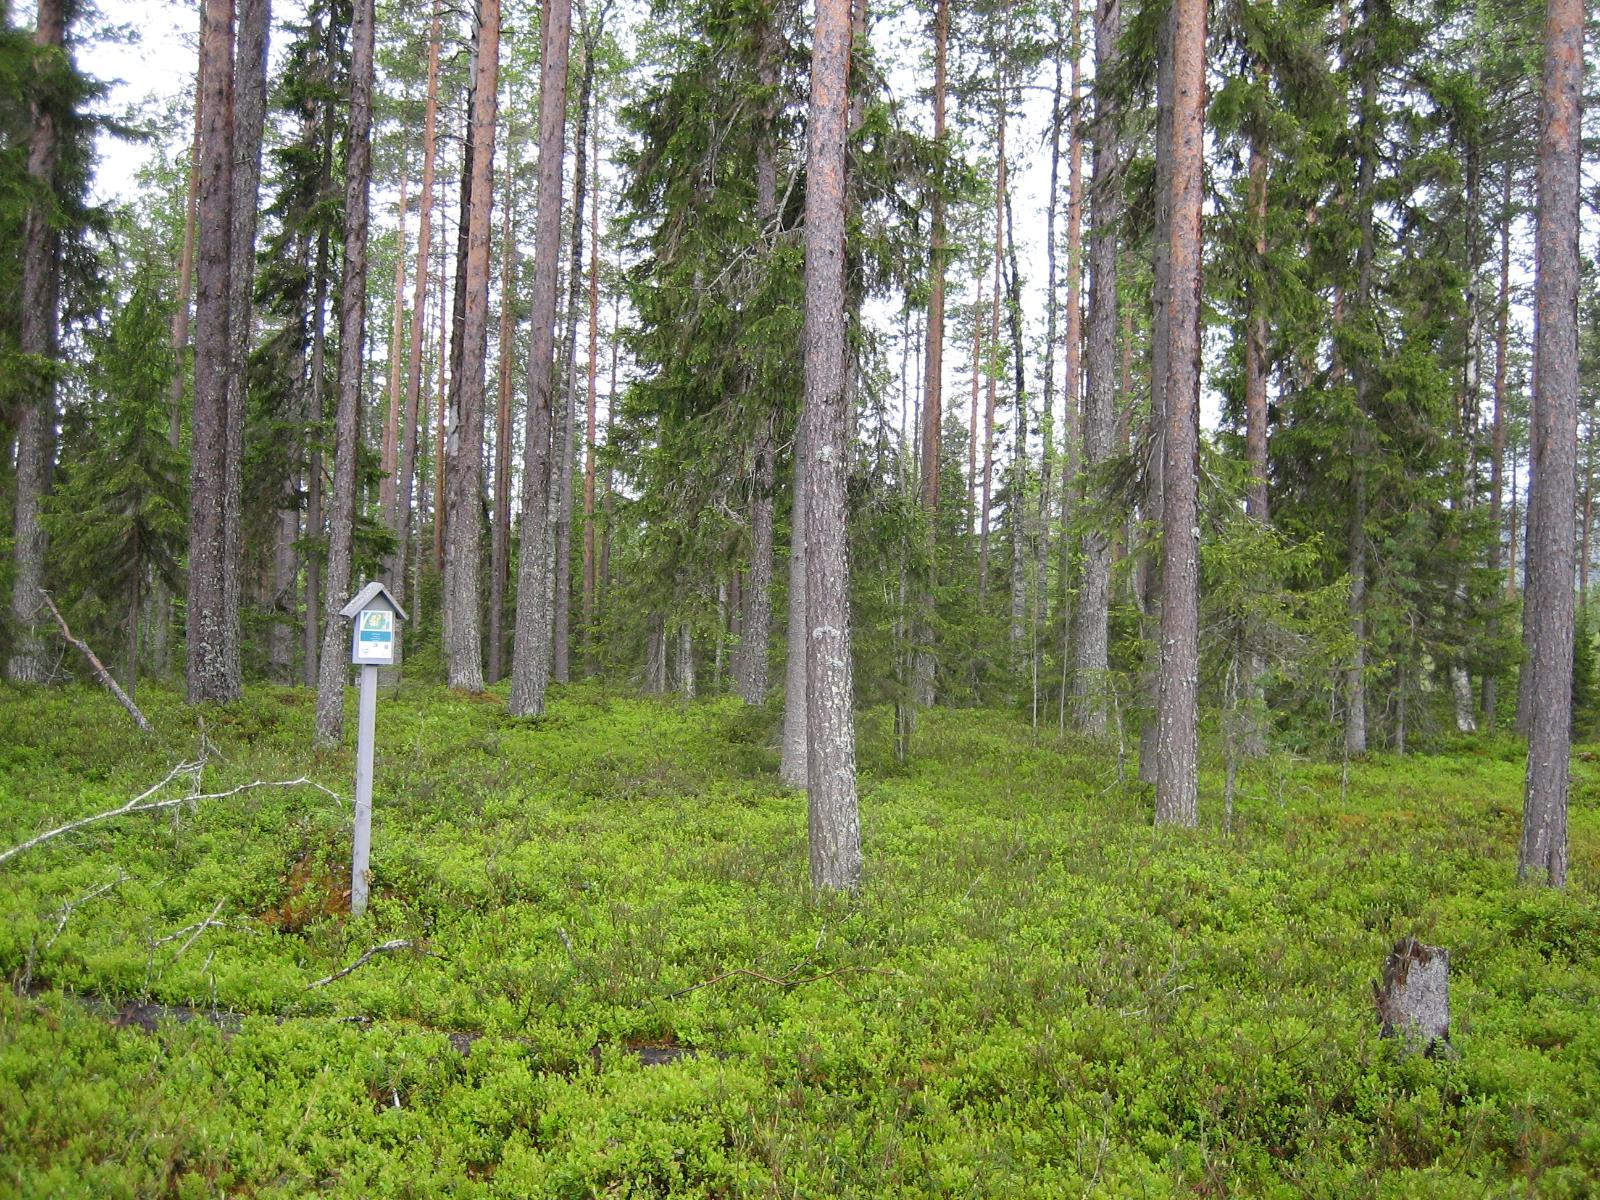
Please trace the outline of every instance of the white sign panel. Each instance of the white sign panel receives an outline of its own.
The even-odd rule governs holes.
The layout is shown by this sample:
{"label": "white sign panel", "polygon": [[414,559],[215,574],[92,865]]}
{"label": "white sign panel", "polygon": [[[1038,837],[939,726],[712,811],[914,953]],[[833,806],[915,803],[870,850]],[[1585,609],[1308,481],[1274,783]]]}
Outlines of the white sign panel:
{"label": "white sign panel", "polygon": [[394,655],[395,613],[380,609],[366,609],[358,614],[356,639],[356,662],[361,663],[392,664]]}

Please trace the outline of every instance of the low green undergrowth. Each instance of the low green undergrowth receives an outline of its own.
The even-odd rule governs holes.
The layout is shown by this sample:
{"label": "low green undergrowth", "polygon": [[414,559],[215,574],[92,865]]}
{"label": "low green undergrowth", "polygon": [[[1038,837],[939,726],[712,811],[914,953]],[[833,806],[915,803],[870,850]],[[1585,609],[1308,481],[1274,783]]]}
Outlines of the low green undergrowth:
{"label": "low green undergrowth", "polygon": [[[1271,758],[1245,768],[1231,832],[1221,829],[1221,769],[1206,771],[1199,832],[1152,830],[1147,794],[1126,782],[1113,748],[1033,732],[1009,714],[968,710],[925,713],[909,766],[893,763],[887,714],[862,715],[862,818],[868,877],[854,901],[814,901],[806,883],[804,801],[776,785],[775,714],[719,700],[685,706],[569,687],[538,722],[508,720],[501,696],[467,697],[408,684],[380,701],[372,908],[358,921],[343,915],[349,808],[313,788],[267,789],[87,826],[1,864],[0,1191],[20,1196],[1062,1196],[1589,1197],[1600,1180],[1600,768],[1577,756],[1571,813],[1573,886],[1558,895],[1514,883],[1522,764],[1511,742],[1462,741],[1447,755],[1332,765]],[[142,739],[97,692],[0,692],[0,847],[124,802],[200,751],[203,731],[174,694],[142,695],[159,736]],[[347,795],[353,752],[311,753],[309,694],[263,687],[205,717],[205,792],[303,775]],[[1451,948],[1454,1058],[1404,1058],[1376,1033],[1369,985],[1396,937],[1409,932]],[[164,1020],[152,1035],[107,1019],[130,1000],[243,1014],[242,1022]],[[411,942],[326,986],[306,988],[390,938]]]}

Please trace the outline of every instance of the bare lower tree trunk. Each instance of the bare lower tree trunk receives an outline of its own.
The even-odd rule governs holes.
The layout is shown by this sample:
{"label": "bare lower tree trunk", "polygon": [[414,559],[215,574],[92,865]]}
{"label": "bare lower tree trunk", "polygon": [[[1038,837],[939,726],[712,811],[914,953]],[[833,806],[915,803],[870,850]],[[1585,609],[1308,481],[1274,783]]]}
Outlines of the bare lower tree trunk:
{"label": "bare lower tree trunk", "polygon": [[[45,600],[43,589],[46,537],[39,516],[49,470],[50,446],[55,417],[54,385],[50,375],[43,370],[20,407],[17,424],[16,498],[13,515],[14,574],[10,613],[15,638],[6,677],[15,683],[43,682],[46,674],[45,645],[38,631]],[[24,218],[19,341],[20,351],[41,361],[54,356],[57,336],[58,257],[50,213],[58,153],[58,132],[50,107],[35,95],[31,103],[32,126],[28,145],[27,174],[34,196]],[[40,0],[34,42],[42,50],[59,52],[64,43],[66,19],[65,0]],[[41,55],[35,62],[55,62]]]}
{"label": "bare lower tree trunk", "polygon": [[[1507,383],[1511,202],[1513,174],[1510,165],[1505,164],[1503,177],[1499,234],[1500,238],[1499,277],[1496,308],[1495,361],[1491,447],[1490,513],[1493,533],[1489,543],[1488,566],[1491,575],[1497,576],[1501,565],[1501,538],[1504,518],[1503,495],[1505,445],[1505,404]],[[1498,674],[1490,668],[1484,672],[1482,684],[1482,705],[1485,728],[1491,731],[1495,728],[1498,699]],[[1492,614],[1487,623],[1486,636],[1491,642],[1498,639],[1499,619]]]}
{"label": "bare lower tree trunk", "polygon": [[599,337],[598,320],[600,255],[599,232],[600,194],[600,125],[597,113],[591,172],[595,187],[595,195],[591,207],[588,324],[588,349],[585,434],[582,624],[587,673],[594,671],[593,647],[596,637],[596,542],[595,535],[597,400]]}
{"label": "bare lower tree trunk", "polygon": [[756,444],[751,504],[751,525],[752,539],[750,576],[744,592],[744,615],[741,632],[738,679],[739,694],[747,705],[765,704],[768,687],[768,663],[771,615],[770,587],[773,563],[773,522],[776,448],[772,420],[770,416]]}
{"label": "bare lower tree trunk", "polygon": [[807,565],[806,538],[809,476],[806,466],[806,419],[803,411],[794,449],[794,474],[789,573],[789,605],[786,647],[785,703],[780,778],[786,787],[803,790],[808,784],[807,649]]}
{"label": "bare lower tree trunk", "polygon": [[319,745],[333,745],[342,737],[345,685],[350,669],[345,651],[348,631],[340,612],[351,595],[363,346],[365,337],[368,213],[371,166],[371,114],[374,77],[375,0],[353,0],[351,33],[350,104],[346,157],[345,240],[339,316],[340,351],[339,396],[335,425],[335,467],[330,515],[326,618],[319,668],[315,739]]}
{"label": "bare lower tree trunk", "polygon": [[[1243,349],[1246,455],[1251,477],[1246,492],[1246,512],[1254,520],[1263,526],[1270,525],[1268,482],[1268,440],[1266,383],[1268,339],[1267,295],[1265,287],[1268,152],[1258,131],[1251,139],[1249,166],[1249,206],[1253,244],[1252,278],[1247,290],[1249,303]],[[1266,753],[1262,676],[1265,668],[1257,637],[1252,631],[1244,653],[1244,678],[1241,685],[1246,708],[1238,724],[1240,749],[1253,758]]]}
{"label": "bare lower tree trunk", "polygon": [[679,623],[677,643],[677,684],[680,694],[687,699],[693,699],[696,694],[696,682],[692,630],[687,620]]}
{"label": "bare lower tree trunk", "polygon": [[1172,140],[1157,150],[1169,156],[1170,215],[1167,382],[1165,409],[1161,644],[1155,813],[1157,824],[1197,825],[1198,558],[1198,412],[1199,408],[1202,241],[1201,224],[1205,96],[1206,0],[1174,0]]}
{"label": "bare lower tree trunk", "polygon": [[[1087,386],[1083,414],[1082,445],[1085,472],[1093,472],[1110,456],[1114,418],[1117,245],[1116,232],[1121,216],[1120,114],[1111,93],[1096,91],[1090,190],[1093,217],[1089,235],[1090,280],[1086,366]],[[1091,529],[1084,534],[1082,575],[1073,614],[1074,669],[1072,683],[1074,724],[1080,731],[1097,737],[1105,734],[1107,717],[1108,629],[1111,537],[1102,529]],[[1122,25],[1120,0],[1099,0],[1095,21],[1096,77],[1107,78],[1116,70]]]}
{"label": "bare lower tree trunk", "polygon": [[1529,739],[1523,823],[1518,872],[1524,881],[1562,888],[1568,871],[1567,824],[1574,618],[1573,561],[1578,381],[1577,300],[1578,296],[1581,102],[1584,26],[1584,0],[1547,0],[1537,202],[1535,313],[1535,390],[1531,419],[1529,570],[1525,611],[1530,672]]}
{"label": "bare lower tree trunk", "polygon": [[[319,431],[324,417],[324,391],[326,379],[326,304],[329,286],[329,243],[326,230],[319,234],[313,285],[311,360],[308,393],[309,409],[307,414],[309,427]],[[319,679],[320,611],[323,551],[314,546],[305,558],[305,617],[302,631],[303,651],[302,655],[303,683],[308,688],[316,687]],[[313,450],[307,461],[305,538],[319,543],[324,536],[323,469],[321,452]],[[324,143],[324,167],[329,166],[329,147]]]}
{"label": "bare lower tree trunk", "polygon": [[503,676],[505,645],[504,625],[509,565],[511,525],[510,521],[512,408],[515,323],[513,319],[512,289],[516,259],[516,242],[513,233],[513,212],[514,146],[508,144],[502,217],[502,269],[498,350],[498,399],[496,419],[494,485],[494,514],[491,542],[488,683],[497,683]]}
{"label": "bare lower tree trunk", "polygon": [[442,0],[434,0],[431,20],[423,140],[423,164],[419,205],[419,224],[407,367],[404,432],[399,448],[394,511],[385,514],[387,524],[396,537],[396,551],[388,570],[396,595],[406,573],[407,556],[414,523],[413,483],[415,479],[420,426],[427,423],[426,407],[422,401],[423,353],[426,328],[426,309],[432,247],[432,214],[434,201],[437,134],[437,110]]}
{"label": "bare lower tree trunk", "polygon": [[1078,475],[1077,458],[1082,437],[1080,411],[1082,392],[1082,172],[1083,122],[1080,110],[1081,92],[1082,21],[1078,0],[1071,0],[1070,144],[1068,185],[1066,305],[1061,452],[1060,516],[1062,532],[1058,548],[1062,673],[1059,715],[1060,730],[1065,731],[1069,667],[1072,660],[1075,613],[1072,562],[1073,539],[1067,532],[1077,493]]}
{"label": "bare lower tree trunk", "polygon": [[254,275],[260,174],[265,111],[271,0],[237,0],[237,44],[235,52],[228,300],[227,442],[224,505],[223,635],[227,688],[234,697],[242,692],[241,626],[243,555],[243,462],[248,382],[248,360],[253,322]]}
{"label": "bare lower tree trunk", "polygon": [[666,644],[664,621],[660,614],[652,613],[647,621],[645,656],[644,691],[651,695],[662,695],[667,691]]}
{"label": "bare lower tree trunk", "polygon": [[192,424],[188,603],[187,608],[187,695],[190,703],[237,698],[237,674],[227,663],[227,532],[229,423],[229,289],[234,118],[233,69],[234,17],[232,0],[206,0],[203,11],[200,90],[203,119],[200,164],[194,408]]}
{"label": "bare lower tree trunk", "polygon": [[[187,191],[184,231],[177,276],[177,299],[171,323],[171,339],[174,367],[169,387],[169,444],[175,451],[181,447],[182,417],[188,372],[189,330],[194,248],[196,233],[201,126],[203,115],[201,91],[197,85],[195,99],[194,126]],[[172,610],[172,596],[167,583],[157,577],[152,589],[149,655],[156,672],[163,676],[170,670]]]}
{"label": "bare lower tree trunk", "polygon": [[813,41],[805,207],[805,433],[811,446],[804,459],[809,495],[806,516],[807,565],[808,825],[812,887],[820,891],[853,890],[859,883],[862,866],[856,789],[848,567],[846,544],[847,397],[845,387],[845,144],[851,35],[850,0],[818,0]]}
{"label": "bare lower tree trunk", "polygon": [[568,280],[567,323],[564,354],[563,415],[559,434],[558,481],[555,512],[553,679],[565,683],[570,678],[571,543],[576,437],[576,353],[578,318],[582,288],[584,210],[587,187],[587,143],[594,71],[594,48],[585,17],[583,61],[578,100],[578,117],[574,142],[575,180]]}
{"label": "bare lower tree trunk", "polygon": [[[1149,430],[1151,443],[1142,516],[1146,524],[1163,521],[1165,512],[1167,405],[1170,347],[1172,156],[1166,149],[1173,144],[1174,64],[1173,42],[1178,14],[1175,4],[1167,5],[1158,32],[1156,75],[1156,103],[1155,209],[1152,264],[1151,372]],[[1160,774],[1158,710],[1161,674],[1161,617],[1163,568],[1154,539],[1145,541],[1138,567],[1141,631],[1147,647],[1141,668],[1140,687],[1146,710],[1140,727],[1139,774],[1141,781],[1155,786]]]}
{"label": "bare lower tree trunk", "polygon": [[550,526],[549,489],[554,337],[561,209],[562,169],[570,31],[570,0],[544,0],[541,25],[540,157],[529,363],[528,405],[522,493],[518,590],[512,680],[509,710],[513,716],[538,716],[544,709],[552,629],[550,562],[547,549]]}
{"label": "bare lower tree trunk", "polygon": [[[912,691],[914,705],[927,708],[934,703],[937,657],[933,642],[937,552],[936,516],[938,508],[943,414],[943,362],[946,248],[944,179],[942,175],[935,182],[932,195],[929,257],[930,293],[927,319],[921,434],[920,493],[927,529],[928,576],[919,595]],[[936,0],[935,17],[934,106],[934,142],[937,155],[948,153],[946,119],[949,0]]]}
{"label": "bare lower tree trunk", "polygon": [[990,538],[995,414],[999,366],[1001,296],[1003,291],[1004,199],[1006,188],[1006,108],[1002,81],[997,116],[997,157],[994,196],[994,241],[993,264],[994,281],[990,321],[990,359],[985,401],[982,470],[979,519],[980,533],[978,595],[980,613],[987,595],[990,570]]}
{"label": "bare lower tree trunk", "polygon": [[379,503],[380,513],[388,527],[396,508],[399,442],[403,406],[401,349],[405,326],[404,300],[406,253],[406,224],[408,177],[403,171],[400,180],[400,193],[396,208],[397,242],[388,362],[389,370],[389,390],[381,453]]}
{"label": "bare lower tree trunk", "polygon": [[483,689],[481,622],[482,461],[487,343],[494,143],[497,106],[500,17],[499,0],[479,0],[471,129],[471,180],[468,219],[465,298],[459,389],[460,407],[455,450],[447,477],[447,542],[449,595],[445,601],[452,614],[446,644],[449,686],[474,693]]}

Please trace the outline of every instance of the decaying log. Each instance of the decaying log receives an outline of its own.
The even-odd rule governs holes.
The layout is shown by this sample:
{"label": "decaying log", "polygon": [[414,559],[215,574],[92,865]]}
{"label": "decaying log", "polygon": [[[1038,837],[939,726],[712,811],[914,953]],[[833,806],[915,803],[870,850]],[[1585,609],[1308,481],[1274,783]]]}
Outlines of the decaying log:
{"label": "decaying log", "polygon": [[1373,984],[1374,998],[1383,1037],[1403,1037],[1408,1052],[1420,1051],[1431,1057],[1450,1051],[1449,1034],[1450,1016],[1448,990],[1449,952],[1445,948],[1424,944],[1409,934],[1397,942],[1386,960],[1382,980]]}

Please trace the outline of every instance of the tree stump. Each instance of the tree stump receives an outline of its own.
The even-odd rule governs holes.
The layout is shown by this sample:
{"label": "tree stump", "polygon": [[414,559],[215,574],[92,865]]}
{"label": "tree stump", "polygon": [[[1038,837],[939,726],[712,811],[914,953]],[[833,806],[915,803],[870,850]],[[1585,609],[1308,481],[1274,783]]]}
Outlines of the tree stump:
{"label": "tree stump", "polygon": [[1427,945],[1408,935],[1397,942],[1386,960],[1382,980],[1373,984],[1374,998],[1383,1037],[1402,1037],[1407,1053],[1419,1051],[1432,1058],[1450,1051],[1448,986],[1449,952],[1445,948]]}

